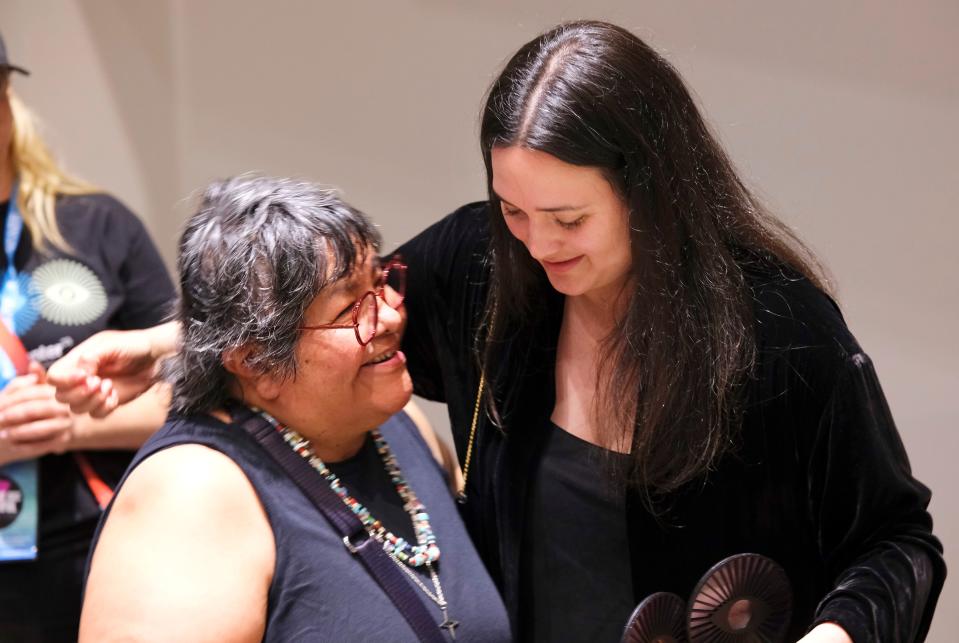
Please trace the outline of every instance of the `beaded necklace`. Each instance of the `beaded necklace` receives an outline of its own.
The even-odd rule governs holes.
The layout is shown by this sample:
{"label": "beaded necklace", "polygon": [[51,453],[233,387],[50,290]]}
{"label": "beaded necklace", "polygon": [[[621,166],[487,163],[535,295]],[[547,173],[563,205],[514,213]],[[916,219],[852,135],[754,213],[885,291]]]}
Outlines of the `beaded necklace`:
{"label": "beaded necklace", "polygon": [[402,501],[404,510],[410,515],[418,544],[413,545],[389,531],[357,500],[350,495],[346,487],[314,452],[309,441],[293,430],[281,424],[266,412],[259,411],[261,415],[273,425],[294,451],[305,459],[329,483],[331,488],[360,520],[372,538],[381,543],[385,551],[396,559],[412,567],[418,567],[433,563],[439,559],[440,552],[425,509],[405,480],[396,460],[387,443],[378,430],[371,431],[372,438],[386,470]]}

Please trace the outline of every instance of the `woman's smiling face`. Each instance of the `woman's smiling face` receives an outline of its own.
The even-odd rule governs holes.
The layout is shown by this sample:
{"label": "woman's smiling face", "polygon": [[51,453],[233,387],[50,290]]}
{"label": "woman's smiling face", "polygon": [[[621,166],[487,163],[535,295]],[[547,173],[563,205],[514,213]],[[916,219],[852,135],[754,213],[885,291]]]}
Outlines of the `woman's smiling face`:
{"label": "woman's smiling face", "polygon": [[[406,367],[406,358],[399,349],[402,332],[401,311],[394,309],[376,296],[379,318],[375,338],[365,346],[360,345],[352,328],[302,330],[296,349],[296,373],[275,385],[276,396],[271,405],[282,422],[299,430],[318,433],[335,442],[340,435],[351,435],[374,428],[404,407],[412,393],[412,383]],[[351,275],[328,287],[315,298],[304,314],[303,327],[328,324],[349,325],[354,303],[367,292],[376,289],[380,271],[375,251],[370,247],[360,260]]]}
{"label": "woman's smiling face", "polygon": [[583,295],[599,298],[613,296],[628,278],[632,258],[631,254],[628,207],[599,169],[568,164],[545,152],[512,146],[493,148],[491,155],[494,193],[499,197],[506,224],[513,235],[524,244],[532,257],[542,265],[553,287],[559,292],[571,297]]}

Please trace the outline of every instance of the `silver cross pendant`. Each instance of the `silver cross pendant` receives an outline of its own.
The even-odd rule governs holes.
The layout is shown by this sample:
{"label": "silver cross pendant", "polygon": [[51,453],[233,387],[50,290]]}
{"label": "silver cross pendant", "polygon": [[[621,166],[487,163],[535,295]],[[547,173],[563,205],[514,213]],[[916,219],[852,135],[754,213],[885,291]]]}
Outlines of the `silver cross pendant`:
{"label": "silver cross pendant", "polygon": [[451,639],[456,641],[455,628],[459,626],[459,622],[449,618],[448,613],[446,608],[442,608],[444,618],[443,622],[439,624],[439,627],[448,631]]}

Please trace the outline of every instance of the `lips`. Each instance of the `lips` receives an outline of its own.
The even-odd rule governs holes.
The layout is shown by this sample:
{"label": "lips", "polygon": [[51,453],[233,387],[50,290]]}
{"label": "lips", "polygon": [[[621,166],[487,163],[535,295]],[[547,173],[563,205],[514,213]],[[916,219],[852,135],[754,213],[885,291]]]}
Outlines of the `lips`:
{"label": "lips", "polygon": [[364,367],[373,367],[390,364],[396,362],[405,361],[405,357],[398,347],[394,347],[386,351],[380,353],[363,364]]}
{"label": "lips", "polygon": [[560,261],[551,261],[541,260],[542,265],[549,271],[555,273],[561,273],[566,272],[574,268],[582,259],[584,255],[580,255],[571,259]]}
{"label": "lips", "polygon": [[373,365],[385,362],[394,356],[398,349],[392,349],[366,362],[369,366],[371,364]]}

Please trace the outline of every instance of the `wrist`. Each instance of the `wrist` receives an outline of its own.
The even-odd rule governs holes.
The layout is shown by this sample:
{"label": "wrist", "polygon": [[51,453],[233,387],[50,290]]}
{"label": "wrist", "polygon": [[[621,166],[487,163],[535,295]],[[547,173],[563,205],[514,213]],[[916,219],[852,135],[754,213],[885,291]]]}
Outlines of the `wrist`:
{"label": "wrist", "polygon": [[162,358],[175,351],[179,340],[180,330],[180,326],[179,322],[172,321],[147,329],[143,331],[149,344],[150,355],[155,360]]}
{"label": "wrist", "polygon": [[91,433],[92,425],[96,420],[85,413],[76,414],[70,411],[71,424],[70,430],[65,433],[65,438],[59,452],[83,450],[88,439]]}

